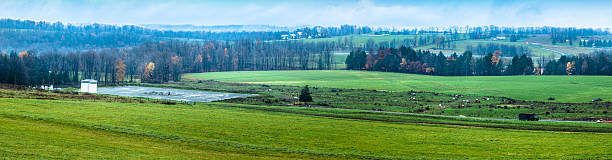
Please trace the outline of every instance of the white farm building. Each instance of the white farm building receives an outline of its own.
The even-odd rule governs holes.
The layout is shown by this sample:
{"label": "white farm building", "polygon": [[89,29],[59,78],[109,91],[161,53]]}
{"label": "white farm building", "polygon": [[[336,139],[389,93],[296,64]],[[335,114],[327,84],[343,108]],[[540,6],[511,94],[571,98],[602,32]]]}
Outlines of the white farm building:
{"label": "white farm building", "polygon": [[83,92],[93,93],[97,93],[97,82],[96,80],[88,79],[84,79],[86,80],[81,80],[81,87],[80,91]]}

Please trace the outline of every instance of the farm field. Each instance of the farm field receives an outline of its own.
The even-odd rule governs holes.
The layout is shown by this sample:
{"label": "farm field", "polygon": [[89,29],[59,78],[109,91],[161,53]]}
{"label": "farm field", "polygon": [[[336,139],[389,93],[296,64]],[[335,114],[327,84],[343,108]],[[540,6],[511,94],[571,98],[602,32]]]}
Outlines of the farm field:
{"label": "farm field", "polygon": [[532,54],[537,57],[559,57],[559,55],[555,55],[555,53],[545,50],[531,46],[524,42],[514,42],[502,41],[480,40],[462,40],[458,41],[455,41],[456,47],[455,49],[444,49],[446,50],[431,49],[435,45],[420,46],[415,49],[428,50],[429,50],[435,53],[440,52],[440,51],[447,54],[458,53],[456,54],[461,54],[466,51],[466,46],[478,46],[476,45],[481,44],[485,45],[489,43],[520,46],[526,46],[530,49]]}
{"label": "farm field", "polygon": [[[317,87],[311,87],[310,91],[314,101],[306,105],[298,101],[295,97],[299,96],[303,86],[270,85],[222,82],[207,80],[186,80],[165,84],[129,84],[141,86],[222,92],[257,94],[256,96],[224,100],[222,102],[268,106],[293,106],[340,109],[345,110],[381,111],[435,115],[481,117],[492,118],[515,119],[519,113],[531,113],[536,114],[543,120],[593,121],[599,119],[609,119],[610,102],[588,103],[537,102],[517,100],[501,97],[459,95],[414,91],[389,92],[382,90],[349,89]],[[521,125],[521,129],[532,128],[525,125]],[[515,128],[510,125],[504,125],[504,127]],[[554,131],[563,131],[562,127]],[[585,127],[580,128],[590,130]]]}
{"label": "farm field", "polygon": [[202,144],[190,144],[182,142],[146,137],[88,129],[77,126],[59,124],[52,122],[11,117],[4,115],[0,117],[0,135],[0,159],[108,159],[200,159],[204,158],[215,159],[231,158],[256,159],[266,159],[274,157],[262,157],[239,154],[226,153],[215,151],[209,146]]}
{"label": "farm field", "polygon": [[348,55],[346,54],[334,54],[333,57],[333,63],[332,61],[333,68],[338,69],[346,69],[346,65],[345,62]]}
{"label": "farm field", "polygon": [[[347,40],[352,40],[351,42],[356,46],[364,46],[367,42],[370,39],[374,40],[374,43],[378,44],[382,42],[390,42],[394,40],[400,42],[406,39],[414,40],[415,38],[422,37],[449,37],[452,35],[446,34],[431,34],[409,35],[375,35],[364,34],[360,35],[352,35],[340,36],[336,36],[329,38],[302,39],[298,40],[300,41],[307,42],[316,42],[331,41],[336,42],[341,41],[343,42]],[[465,38],[467,36],[464,34],[458,35],[460,39],[461,38]]]}
{"label": "farm field", "polygon": [[313,42],[332,41],[336,42],[339,41],[352,40],[352,43],[357,46],[361,46],[365,44],[369,39],[374,39],[375,43],[392,41],[394,39],[400,40],[400,41],[404,39],[412,39],[418,36],[414,35],[388,35],[384,36],[368,35],[349,35],[347,36],[337,36],[329,38],[304,39],[300,41],[307,42]]}
{"label": "farm field", "polygon": [[601,48],[597,48],[581,47],[576,46],[560,45],[542,44],[541,46],[568,54],[568,55],[572,55],[589,54],[595,51],[602,50]]}
{"label": "farm field", "polygon": [[556,98],[555,102],[589,102],[594,99],[601,98],[605,101],[612,99],[612,78],[605,76],[491,76],[455,77],[433,76],[397,73],[358,71],[332,70],[328,71],[272,71],[218,72],[187,74],[183,77],[190,79],[215,80],[221,81],[257,84],[282,85],[294,85],[299,86],[308,85],[322,87],[341,88],[370,89],[396,91],[428,91],[453,94],[462,94],[486,96],[501,96],[524,100],[539,101],[546,101],[550,97]]}
{"label": "farm field", "polygon": [[[426,157],[431,158],[456,159],[472,158],[485,159],[489,158],[498,159],[527,158],[546,159],[575,158],[591,158],[598,159],[610,156],[610,136],[609,128],[599,133],[581,132],[534,131],[480,127],[472,127],[438,124],[404,122],[398,117],[396,122],[386,122],[386,120],[363,120],[333,116],[352,115],[363,116],[370,113],[342,111],[331,112],[327,109],[314,109],[291,107],[258,106],[223,103],[199,103],[195,105],[170,105],[146,103],[130,103],[60,100],[47,100],[12,98],[0,98],[0,121],[7,125],[1,125],[0,156],[11,158],[54,159],[75,159],[105,156],[112,159],[118,157],[140,159],[150,157],[164,159],[189,158],[232,159],[289,159],[294,158],[305,159],[402,158],[409,159]],[[536,123],[542,127],[558,125],[557,123],[535,122],[521,122],[527,124]],[[593,124],[606,128],[605,124]]]}
{"label": "farm field", "polygon": [[[449,54],[455,53],[460,54],[466,51],[466,46],[470,45],[475,46],[479,44],[486,44],[490,43],[510,45],[520,46],[524,46],[528,47],[536,58],[545,57],[547,58],[552,57],[557,58],[562,55],[530,45],[526,42],[533,43],[538,43],[539,46],[558,51],[571,55],[588,54],[601,49],[585,47],[580,47],[576,44],[570,46],[564,43],[560,43],[556,45],[550,45],[550,35],[537,35],[539,36],[530,37],[526,39],[522,39],[516,42],[512,42],[505,40],[491,41],[493,40],[471,40],[473,39],[455,41],[455,49],[432,49],[434,45],[417,46],[415,49],[426,50],[437,53],[438,52]],[[426,37],[430,35],[388,35],[384,36],[364,35],[351,35],[347,36],[340,36],[328,38],[308,39],[300,40],[306,42],[339,41],[352,40],[352,43],[357,46],[363,46],[370,38],[377,44],[383,42],[389,42],[395,39],[400,41],[406,39],[413,39],[420,36]],[[435,36],[450,36],[448,35],[440,34]]]}

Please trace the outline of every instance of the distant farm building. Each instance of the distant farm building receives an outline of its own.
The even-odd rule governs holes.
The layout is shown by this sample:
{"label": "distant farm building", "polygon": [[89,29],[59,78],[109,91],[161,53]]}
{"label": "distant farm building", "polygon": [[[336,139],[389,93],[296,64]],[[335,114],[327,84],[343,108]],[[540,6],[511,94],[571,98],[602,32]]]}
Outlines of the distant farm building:
{"label": "distant farm building", "polygon": [[289,35],[281,35],[281,37],[284,41],[285,40],[289,39]]}
{"label": "distant farm building", "polygon": [[498,36],[494,38],[492,39],[494,40],[504,40],[507,38],[504,36]]}
{"label": "distant farm building", "polygon": [[54,90],[54,89],[53,85],[43,85],[42,84],[41,89],[48,90]]}
{"label": "distant farm building", "polygon": [[305,32],[295,32],[295,33],[283,35],[281,35],[281,39],[283,40],[287,40],[304,39],[310,39],[314,37],[310,36]]}
{"label": "distant farm building", "polygon": [[82,92],[93,93],[97,93],[97,81],[95,80],[90,79],[86,79],[81,81],[81,87],[80,91]]}

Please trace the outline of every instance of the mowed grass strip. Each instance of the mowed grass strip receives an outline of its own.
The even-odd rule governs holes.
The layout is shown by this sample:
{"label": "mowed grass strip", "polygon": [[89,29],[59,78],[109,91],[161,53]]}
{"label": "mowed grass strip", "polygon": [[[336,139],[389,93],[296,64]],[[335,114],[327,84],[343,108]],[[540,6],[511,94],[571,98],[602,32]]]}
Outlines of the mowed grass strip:
{"label": "mowed grass strip", "polygon": [[516,99],[538,101],[546,101],[550,97],[556,98],[555,102],[589,102],[594,99],[601,98],[609,102],[612,98],[612,77],[606,76],[434,76],[410,74],[382,72],[335,70],[328,70],[324,71],[250,71],[228,72],[212,72],[187,74],[183,77],[190,79],[215,80],[227,82],[279,85],[309,85],[313,86],[337,88],[368,89],[399,91],[408,91],[412,90],[423,91],[429,91],[454,94],[467,94],[485,96],[502,96]]}
{"label": "mowed grass strip", "polygon": [[[274,153],[284,156],[289,155],[318,156],[329,156],[337,158],[448,158],[509,159],[518,158],[549,159],[572,158],[593,158],[598,159],[612,156],[609,152],[612,134],[604,133],[532,131],[470,127],[397,123],[323,117],[285,113],[261,111],[228,107],[218,103],[207,103],[195,105],[167,105],[155,104],[61,101],[15,99],[3,98],[0,101],[0,114],[4,120],[13,118],[21,123],[36,122],[56,124],[60,126],[69,126],[107,132],[123,137],[136,136],[135,142],[150,143],[148,138],[157,139],[166,145],[181,142],[191,144],[201,144],[220,147],[224,151],[230,153],[247,153],[251,155],[266,155]],[[72,146],[69,142],[47,142],[56,139],[70,139],[61,135],[78,135],[77,131],[63,130],[67,133],[43,135],[41,144],[56,144],[50,148],[40,149],[38,154],[56,155]],[[25,136],[21,139],[10,138],[0,141],[2,154],[11,156],[16,147],[24,147],[28,141],[37,141],[36,136]],[[14,126],[3,130],[2,134],[14,137],[24,134],[38,134],[38,130],[13,132],[5,130],[15,130]],[[78,142],[73,145],[85,148],[97,148]],[[128,150],[121,146],[107,150]],[[108,143],[120,143],[113,138],[109,138]],[[104,141],[104,139],[92,139],[91,142]],[[239,149],[253,149],[245,151]],[[147,151],[141,154],[148,155]],[[73,152],[86,152],[82,150]]]}

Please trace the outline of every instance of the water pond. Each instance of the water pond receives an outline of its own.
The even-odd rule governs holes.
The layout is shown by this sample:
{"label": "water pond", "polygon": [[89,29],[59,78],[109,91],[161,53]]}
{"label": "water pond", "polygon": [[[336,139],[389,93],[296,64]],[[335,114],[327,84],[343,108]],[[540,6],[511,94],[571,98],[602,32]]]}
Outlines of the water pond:
{"label": "water pond", "polygon": [[161,99],[178,101],[197,102],[208,102],[236,98],[252,96],[257,96],[252,94],[223,93],[217,92],[210,92],[190,90],[175,89],[161,88],[151,87],[129,86],[122,86],[120,87],[99,88],[98,93],[102,94],[106,94],[122,96],[133,97],[140,97],[156,99]]}

